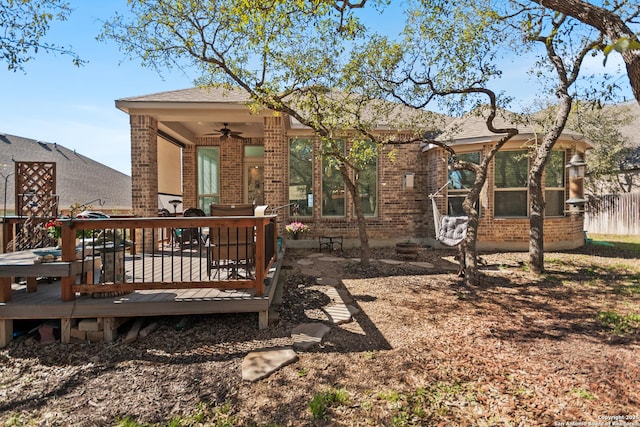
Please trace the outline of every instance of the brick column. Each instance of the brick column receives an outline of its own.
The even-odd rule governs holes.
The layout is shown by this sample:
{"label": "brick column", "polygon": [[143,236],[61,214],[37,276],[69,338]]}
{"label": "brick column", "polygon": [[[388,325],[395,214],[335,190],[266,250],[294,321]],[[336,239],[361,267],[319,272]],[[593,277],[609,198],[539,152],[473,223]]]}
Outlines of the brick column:
{"label": "brick column", "polygon": [[[196,157],[197,149],[197,145],[186,145],[183,149],[182,153],[183,157],[182,159],[183,163],[182,165],[183,169],[183,203],[182,210],[186,209],[189,207],[198,207],[197,194],[197,161]],[[208,207],[205,207],[205,212],[208,216]]]}
{"label": "brick column", "polygon": [[[288,190],[289,186],[288,181],[288,139],[286,138],[283,118],[279,116],[264,117],[264,191],[265,203],[272,208],[284,205],[288,203]],[[283,221],[279,221],[281,229],[277,231],[281,236],[284,232]],[[280,210],[277,214],[281,216],[286,215],[287,210]]]}
{"label": "brick column", "polygon": [[[131,115],[130,120],[131,132],[132,192],[132,208],[134,215],[144,217],[156,217],[158,213],[158,175],[157,152],[157,120],[152,117],[144,115]],[[151,248],[155,243],[152,234],[148,232],[145,236],[145,248]],[[141,247],[141,236],[136,236],[137,244]]]}

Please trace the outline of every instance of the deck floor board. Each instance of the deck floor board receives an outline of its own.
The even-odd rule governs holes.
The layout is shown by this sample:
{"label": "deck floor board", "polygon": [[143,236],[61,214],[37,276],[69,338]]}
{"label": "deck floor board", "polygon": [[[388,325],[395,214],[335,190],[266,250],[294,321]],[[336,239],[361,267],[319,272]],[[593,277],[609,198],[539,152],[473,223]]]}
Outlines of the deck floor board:
{"label": "deck floor board", "polygon": [[[36,292],[27,293],[25,285],[12,285],[12,301],[0,305],[0,319],[44,319],[67,318],[112,317],[129,317],[155,315],[194,314],[244,312],[255,312],[268,310],[273,294],[272,286],[265,286],[265,296],[256,297],[253,289],[224,290],[213,288],[165,289],[157,290],[139,290],[118,296],[102,298],[94,298],[90,295],[76,295],[75,301],[65,302],[61,301],[61,289],[59,279],[49,283],[39,281]],[[125,256],[125,273],[130,281],[134,276],[137,283],[179,281],[180,262],[188,270],[183,276],[183,280],[190,276],[194,282],[208,281],[206,260],[195,253],[183,259],[175,256],[140,256]],[[226,272],[222,270],[218,273],[224,278]],[[93,277],[99,277],[99,271]]]}

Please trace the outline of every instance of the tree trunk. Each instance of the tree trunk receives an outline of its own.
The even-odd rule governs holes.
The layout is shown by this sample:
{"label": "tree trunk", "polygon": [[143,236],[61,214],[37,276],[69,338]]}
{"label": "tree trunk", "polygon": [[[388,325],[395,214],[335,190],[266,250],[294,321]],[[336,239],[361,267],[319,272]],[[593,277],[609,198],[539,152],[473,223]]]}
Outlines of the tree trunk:
{"label": "tree trunk", "polygon": [[356,178],[352,180],[345,165],[341,165],[340,170],[348,190],[352,198],[356,215],[356,220],[358,229],[358,233],[360,241],[360,262],[363,267],[368,267],[370,264],[370,250],[368,241],[368,237],[365,218],[361,200],[359,194],[357,172],[356,173]]}
{"label": "tree trunk", "polygon": [[463,201],[463,209],[468,218],[467,229],[467,233],[465,239],[461,244],[463,247],[460,261],[461,265],[464,269],[464,283],[468,286],[477,286],[479,283],[479,277],[477,255],[478,210],[476,208],[479,199],[480,191],[486,180],[486,165],[484,169],[478,168],[476,171],[476,179],[472,188]]}
{"label": "tree trunk", "polygon": [[472,217],[470,216],[465,240],[460,244],[463,245],[463,253],[464,259],[460,260],[464,268],[464,281],[466,286],[477,286],[479,283],[479,275],[477,257],[477,235],[478,219],[477,214]]}
{"label": "tree trunk", "polygon": [[561,134],[564,128],[572,106],[572,98],[567,94],[566,89],[561,92],[560,101],[554,122],[550,129],[546,132],[542,142],[537,148],[535,157],[530,169],[529,178],[529,190],[531,199],[529,216],[530,220],[529,265],[530,269],[535,273],[540,273],[544,272],[544,211],[545,207],[544,196],[542,186],[542,179],[546,162],[550,155],[551,151]]}
{"label": "tree trunk", "polygon": [[543,168],[536,166],[534,170],[533,166],[529,180],[530,204],[530,211],[529,215],[530,221],[529,263],[529,266],[532,272],[539,274],[544,271],[544,217],[545,203],[542,188],[542,174]]}

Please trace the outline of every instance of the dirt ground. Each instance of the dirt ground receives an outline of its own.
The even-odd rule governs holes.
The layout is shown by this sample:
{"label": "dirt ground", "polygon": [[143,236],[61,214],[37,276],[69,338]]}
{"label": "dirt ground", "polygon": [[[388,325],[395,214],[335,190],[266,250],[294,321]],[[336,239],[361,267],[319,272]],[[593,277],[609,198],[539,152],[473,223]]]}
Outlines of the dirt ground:
{"label": "dirt ground", "polygon": [[[591,244],[578,251],[546,254],[547,273],[540,277],[530,274],[525,266],[526,253],[483,254],[481,285],[468,289],[455,274],[453,254],[424,247],[417,260],[434,263],[434,269],[375,262],[365,271],[354,261],[327,262],[308,257],[312,252],[287,250],[282,304],[278,306],[279,317],[268,330],[257,331],[257,314],[154,318],[159,325],[151,335],[126,345],[121,339],[113,343],[39,344],[33,336],[19,339],[0,352],[0,424],[13,426],[186,425],[243,426],[355,426],[499,425],[512,426],[590,424],[640,425],[640,253]],[[300,353],[298,360],[255,384],[241,381],[241,361],[252,350],[291,345],[290,330],[303,322],[318,321],[328,300],[308,270],[318,270],[323,278],[338,278],[338,288],[346,290],[359,310],[352,323],[332,326],[322,345]],[[400,258],[393,251],[376,249],[375,258]],[[303,267],[296,261],[303,258],[316,260],[313,266]],[[357,252],[347,252],[345,258],[357,256]]]}

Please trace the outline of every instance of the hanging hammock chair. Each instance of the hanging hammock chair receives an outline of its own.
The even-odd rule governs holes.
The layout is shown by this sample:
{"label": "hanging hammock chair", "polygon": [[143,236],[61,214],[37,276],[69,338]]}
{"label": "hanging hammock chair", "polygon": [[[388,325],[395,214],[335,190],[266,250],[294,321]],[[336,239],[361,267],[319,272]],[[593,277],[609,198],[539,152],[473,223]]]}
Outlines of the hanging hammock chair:
{"label": "hanging hammock chair", "polygon": [[465,238],[467,233],[468,217],[466,216],[453,216],[443,215],[440,213],[435,200],[438,195],[449,183],[448,181],[444,186],[439,189],[435,194],[431,194],[428,196],[432,202],[436,240],[447,246],[454,247],[459,245]]}

